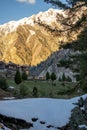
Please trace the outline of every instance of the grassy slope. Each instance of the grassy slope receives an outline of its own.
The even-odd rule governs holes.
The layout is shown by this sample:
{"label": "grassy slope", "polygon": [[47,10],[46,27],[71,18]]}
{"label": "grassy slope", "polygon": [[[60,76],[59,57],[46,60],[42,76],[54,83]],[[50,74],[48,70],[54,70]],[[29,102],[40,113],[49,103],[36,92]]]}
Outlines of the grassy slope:
{"label": "grassy slope", "polygon": [[44,97],[59,98],[68,98],[82,94],[82,92],[78,93],[77,94],[77,90],[74,89],[76,85],[76,83],[65,83],[65,87],[62,82],[58,82],[57,80],[53,86],[51,81],[23,81],[20,85],[16,85],[14,82],[14,80],[8,80],[8,82],[9,86],[13,86],[17,89],[15,90],[19,90],[20,86],[23,85],[29,89],[27,91],[28,93],[26,97],[33,97],[32,94],[33,88],[36,87],[37,87],[38,91],[38,97]]}

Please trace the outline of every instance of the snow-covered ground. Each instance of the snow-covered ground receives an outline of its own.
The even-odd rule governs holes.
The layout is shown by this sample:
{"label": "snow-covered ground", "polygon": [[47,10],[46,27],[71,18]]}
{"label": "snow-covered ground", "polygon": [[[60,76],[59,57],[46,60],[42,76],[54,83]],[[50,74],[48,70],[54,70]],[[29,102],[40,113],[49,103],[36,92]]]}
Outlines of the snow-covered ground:
{"label": "snow-covered ground", "polygon": [[[71,111],[75,106],[72,104],[78,101],[79,97],[75,97],[77,98],[67,99],[58,99],[44,98],[40,98],[26,99],[16,100],[12,100],[0,101],[0,114],[6,115],[9,116],[18,118],[23,119],[27,121],[32,122],[32,118],[37,118],[39,119],[35,122],[33,122],[34,126],[35,127],[28,129],[31,130],[48,130],[47,126],[50,125],[54,126],[55,127],[49,129],[52,130],[56,130],[56,127],[60,127],[66,125],[66,123],[68,123],[70,115],[71,115]],[[45,121],[45,123],[44,125],[39,122],[41,121]],[[84,95],[82,96],[83,98],[87,97],[87,95]],[[10,129],[5,128],[5,130],[9,130]]]}

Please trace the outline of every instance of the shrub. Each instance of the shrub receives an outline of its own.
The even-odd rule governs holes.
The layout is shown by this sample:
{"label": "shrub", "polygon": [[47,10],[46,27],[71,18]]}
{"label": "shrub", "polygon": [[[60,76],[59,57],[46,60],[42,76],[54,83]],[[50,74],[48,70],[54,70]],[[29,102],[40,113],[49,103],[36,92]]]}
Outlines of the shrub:
{"label": "shrub", "polygon": [[32,91],[34,97],[37,97],[38,95],[38,90],[35,86],[33,89],[33,93]]}
{"label": "shrub", "polygon": [[28,87],[26,85],[22,84],[20,86],[20,96],[24,97],[28,95]]}
{"label": "shrub", "polygon": [[9,87],[8,86],[6,79],[2,76],[0,76],[0,88],[4,90],[5,90]]}
{"label": "shrub", "polygon": [[27,80],[28,76],[24,71],[22,74],[22,78],[23,80]]}
{"label": "shrub", "polygon": [[69,82],[72,82],[72,79],[68,76],[66,80]]}
{"label": "shrub", "polygon": [[73,61],[67,60],[61,59],[63,60],[60,60],[57,66],[59,67],[63,67],[67,68],[71,65],[69,64],[72,64],[72,62]]}
{"label": "shrub", "polygon": [[58,80],[61,81],[62,81],[61,77],[60,76]]}
{"label": "shrub", "polygon": [[83,80],[82,81],[80,85],[82,89],[86,94],[87,92],[87,80],[85,79]]}
{"label": "shrub", "polygon": [[78,73],[76,76],[76,81],[82,80],[81,79],[79,74]]}

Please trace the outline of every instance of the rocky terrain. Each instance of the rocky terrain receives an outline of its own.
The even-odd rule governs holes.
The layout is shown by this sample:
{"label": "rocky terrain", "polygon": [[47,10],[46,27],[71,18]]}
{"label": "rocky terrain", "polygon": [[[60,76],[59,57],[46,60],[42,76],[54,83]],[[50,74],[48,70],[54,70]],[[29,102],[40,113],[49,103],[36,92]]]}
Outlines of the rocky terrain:
{"label": "rocky terrain", "polygon": [[12,21],[2,25],[0,25],[0,60],[5,62],[9,62],[10,61],[17,64],[24,65],[29,65],[34,66],[44,61],[53,53],[59,50],[59,48],[60,44],[68,42],[75,40],[81,31],[82,29],[81,27],[76,29],[71,30],[69,24],[73,23],[72,24],[73,28],[78,19],[85,13],[86,8],[85,7],[80,10],[78,10],[75,16],[69,20],[68,19],[68,23],[66,23],[67,19],[71,17],[71,15],[70,10],[64,10],[66,11],[61,10],[49,9],[48,11],[44,12],[40,12],[39,14],[31,16],[32,17],[22,19],[18,21]]}

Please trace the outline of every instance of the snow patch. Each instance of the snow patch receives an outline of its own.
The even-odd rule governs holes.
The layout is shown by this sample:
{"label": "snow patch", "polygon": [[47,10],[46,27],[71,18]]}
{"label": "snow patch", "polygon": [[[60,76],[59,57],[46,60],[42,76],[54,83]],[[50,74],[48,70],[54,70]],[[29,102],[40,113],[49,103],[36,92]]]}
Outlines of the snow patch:
{"label": "snow patch", "polygon": [[28,31],[32,34],[30,35],[34,35],[35,33],[35,31],[31,30]]}
{"label": "snow patch", "polygon": [[12,100],[16,98],[14,97],[5,97],[2,99],[7,100]]}
{"label": "snow patch", "polygon": [[87,126],[85,125],[79,125],[79,128],[87,128]]}
{"label": "snow patch", "polygon": [[29,25],[34,26],[35,25],[35,21],[41,20],[39,21],[45,21],[47,24],[49,21],[49,24],[53,22],[53,21],[56,22],[56,17],[57,13],[62,14],[64,16],[65,15],[63,10],[51,9],[49,9],[49,10],[45,12],[41,12],[35,15],[31,15],[33,16],[27,18],[27,17],[24,18],[17,21],[11,21],[2,25],[0,25],[0,31],[3,35],[3,33],[7,35],[7,34],[11,32],[16,31],[17,27],[20,25],[28,24]]}
{"label": "snow patch", "polygon": [[[71,110],[75,107],[73,103],[76,103],[80,97],[75,97],[75,98],[64,100],[66,99],[58,99],[44,98],[40,98],[26,99],[16,100],[12,100],[0,101],[0,112],[1,114],[17,118],[23,119],[27,121],[32,122],[31,118],[38,118],[38,121],[34,123],[34,127],[30,129],[33,130],[42,130],[47,129],[46,126],[48,125],[52,125],[56,127],[60,127],[65,125],[69,122],[69,118],[71,115]],[[44,121],[46,122],[42,127],[42,124],[40,124],[40,121]],[[82,96],[83,98],[87,97],[87,93],[86,95]],[[54,128],[51,128],[51,130],[54,130]]]}

